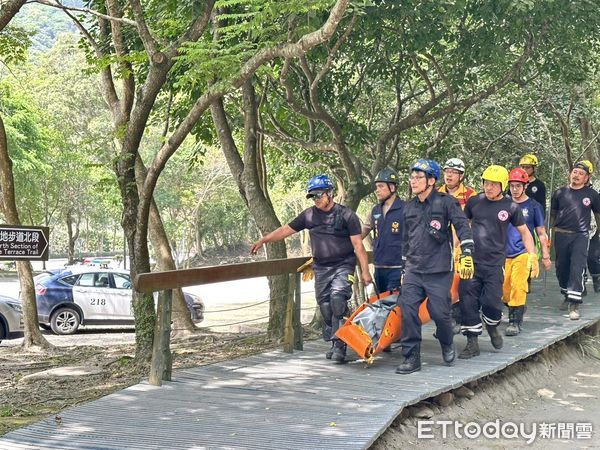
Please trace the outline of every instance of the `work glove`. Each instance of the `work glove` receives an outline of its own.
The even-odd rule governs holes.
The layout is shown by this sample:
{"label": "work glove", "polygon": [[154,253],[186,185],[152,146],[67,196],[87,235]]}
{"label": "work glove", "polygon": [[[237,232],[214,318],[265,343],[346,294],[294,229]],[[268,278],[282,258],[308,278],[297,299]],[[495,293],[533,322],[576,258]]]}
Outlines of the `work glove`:
{"label": "work glove", "polygon": [[530,274],[531,278],[537,278],[539,275],[539,266],[538,257],[537,253],[528,253],[527,269]]}
{"label": "work glove", "polygon": [[474,272],[474,264],[472,256],[467,254],[462,254],[459,259],[458,270],[459,277],[462,279],[469,279],[473,278]]}
{"label": "work glove", "polygon": [[313,259],[313,258],[308,259],[304,264],[297,268],[297,272],[301,272],[302,274],[302,280],[305,282],[312,280],[314,277],[314,271],[312,267]]}

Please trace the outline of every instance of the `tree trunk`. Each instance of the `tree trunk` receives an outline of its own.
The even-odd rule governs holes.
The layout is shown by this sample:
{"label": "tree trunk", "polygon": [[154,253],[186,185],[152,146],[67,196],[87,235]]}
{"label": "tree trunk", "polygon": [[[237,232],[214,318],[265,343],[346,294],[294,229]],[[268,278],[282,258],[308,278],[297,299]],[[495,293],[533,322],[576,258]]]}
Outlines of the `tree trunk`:
{"label": "tree trunk", "polygon": [[[162,271],[169,270],[176,270],[176,265],[173,259],[169,242],[159,211],[154,200],[152,200],[150,210],[148,232],[149,230],[150,240],[156,253],[157,263],[157,268]],[[178,336],[190,334],[197,330],[191,318],[191,314],[188,309],[181,289],[174,290],[172,299],[173,303],[172,311],[173,329],[173,334]],[[146,169],[139,155],[136,159],[136,178],[140,189],[147,174]]]}
{"label": "tree trunk", "polygon": [[[51,348],[53,347],[40,332],[33,279],[33,272],[32,267],[29,261],[17,261],[17,268],[21,290],[21,300],[23,308],[24,321],[25,325],[25,337],[22,345],[26,348],[36,346],[44,348]],[[3,121],[0,115],[0,188],[2,195],[2,212],[9,225],[21,225],[15,201],[14,181],[12,169],[12,163],[8,151],[7,139]]]}
{"label": "tree trunk", "polygon": [[[243,161],[233,138],[223,104],[222,99],[217,100],[211,107],[211,112],[224,155],[230,168],[233,178],[237,181],[239,190],[249,209],[261,233],[265,234],[281,226],[273,207],[262,191],[258,173],[260,166],[257,160],[256,146],[257,120],[258,111],[252,82],[248,81],[243,85],[245,137],[244,156]],[[282,336],[283,331],[285,308],[289,284],[287,275],[269,278],[270,298],[270,304],[268,333],[270,337],[275,338]],[[282,258],[288,258],[284,241],[266,245],[267,259]]]}
{"label": "tree trunk", "polygon": [[578,120],[581,137],[583,156],[579,159],[587,159],[591,161],[594,165],[594,167],[597,167],[599,161],[598,158],[598,153],[596,137],[594,134],[591,122],[587,116],[579,116]]}
{"label": "tree trunk", "polygon": [[[73,219],[72,209],[68,209],[66,215],[66,221],[68,237],[67,248],[67,256],[68,262],[66,263],[70,265],[74,264],[75,254],[75,245],[77,240],[79,236],[79,217],[76,222]],[[75,232],[73,229],[73,224],[75,224]]]}

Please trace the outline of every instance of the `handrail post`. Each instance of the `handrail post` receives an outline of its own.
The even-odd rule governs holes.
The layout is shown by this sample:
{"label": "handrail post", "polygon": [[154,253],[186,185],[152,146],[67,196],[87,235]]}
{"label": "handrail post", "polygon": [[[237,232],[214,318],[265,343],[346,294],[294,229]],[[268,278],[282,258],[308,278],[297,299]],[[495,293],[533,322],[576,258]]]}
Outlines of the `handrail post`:
{"label": "handrail post", "polygon": [[163,381],[170,381],[172,370],[172,357],[170,349],[171,319],[173,290],[159,291],[157,310],[157,318],[155,326],[151,366],[149,378],[149,384],[157,386],[161,386]]}
{"label": "handrail post", "polygon": [[288,291],[284,321],[284,329],[283,350],[287,353],[293,353],[294,347],[294,329],[293,325],[294,305],[294,295],[295,285],[294,281],[295,279],[294,274],[289,274],[288,279],[289,280],[288,287]]}
{"label": "handrail post", "polygon": [[294,350],[303,350],[303,331],[301,319],[301,273],[295,273],[295,285],[293,319],[294,343]]}

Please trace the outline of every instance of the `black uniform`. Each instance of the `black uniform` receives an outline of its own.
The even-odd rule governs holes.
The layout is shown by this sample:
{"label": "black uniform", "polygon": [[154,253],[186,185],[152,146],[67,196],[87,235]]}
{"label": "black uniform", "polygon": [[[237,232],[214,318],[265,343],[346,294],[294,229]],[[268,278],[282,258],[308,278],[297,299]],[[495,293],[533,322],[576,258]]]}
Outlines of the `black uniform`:
{"label": "black uniform", "polygon": [[580,189],[573,189],[569,187],[564,187],[555,191],[551,200],[551,214],[554,219],[554,243],[556,258],[556,273],[561,291],[571,303],[582,303],[583,283],[588,254],[589,234],[591,227],[591,212],[600,213],[600,197],[596,191],[587,185]]}
{"label": "black uniform", "polygon": [[453,275],[453,245],[450,225],[454,226],[464,252],[471,252],[473,245],[472,235],[466,218],[457,200],[450,196],[433,191],[422,203],[417,196],[406,203],[404,214],[403,253],[405,260],[405,273],[401,296],[399,300],[403,315],[402,320],[402,354],[407,357],[414,351],[420,351],[421,333],[421,324],[418,314],[420,304],[428,297],[428,310],[437,327],[436,335],[442,345],[451,345],[453,341],[453,334],[450,316],[450,300],[448,295]]}
{"label": "black uniform", "polygon": [[351,297],[356,258],[350,236],[361,235],[361,225],[358,216],[350,209],[335,203],[333,208],[325,213],[314,206],[305,210],[288,224],[296,233],[304,229],[309,230],[313,260],[313,268],[315,275],[315,295],[324,319],[323,339],[327,341],[333,340],[336,346],[343,347],[343,342],[334,336],[343,323],[343,319],[349,312],[348,301]]}
{"label": "black uniform", "polygon": [[495,326],[500,322],[502,315],[502,289],[504,278],[503,270],[506,257],[506,242],[509,223],[516,227],[525,224],[523,215],[518,205],[509,198],[505,197],[497,201],[489,201],[483,192],[470,198],[465,208],[465,215],[470,219],[475,245],[474,255],[475,271],[474,277],[469,280],[460,280],[459,291],[462,320],[461,332],[468,336],[479,336],[482,332],[482,324],[479,310],[483,319],[488,325]]}
{"label": "black uniform", "polygon": [[384,215],[383,210],[383,204],[376,204],[372,210],[370,219],[373,230],[373,255],[375,271],[375,281],[377,286],[381,292],[393,290],[400,287],[401,273],[404,264],[402,257],[402,239],[404,224],[404,201],[396,197],[390,207]]}
{"label": "black uniform", "polygon": [[532,198],[538,202],[542,207],[544,218],[546,213],[546,204],[547,206],[546,197],[546,187],[544,183],[537,178],[528,184],[525,193],[529,198]]}

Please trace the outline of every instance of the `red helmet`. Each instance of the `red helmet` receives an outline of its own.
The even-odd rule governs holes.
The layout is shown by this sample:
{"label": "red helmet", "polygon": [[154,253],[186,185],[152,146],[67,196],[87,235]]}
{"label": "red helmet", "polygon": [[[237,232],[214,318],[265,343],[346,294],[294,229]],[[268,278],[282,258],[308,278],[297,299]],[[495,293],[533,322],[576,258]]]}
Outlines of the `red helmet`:
{"label": "red helmet", "polygon": [[524,169],[523,169],[519,167],[512,169],[509,174],[509,182],[520,182],[526,184],[529,182],[529,177],[527,173]]}

